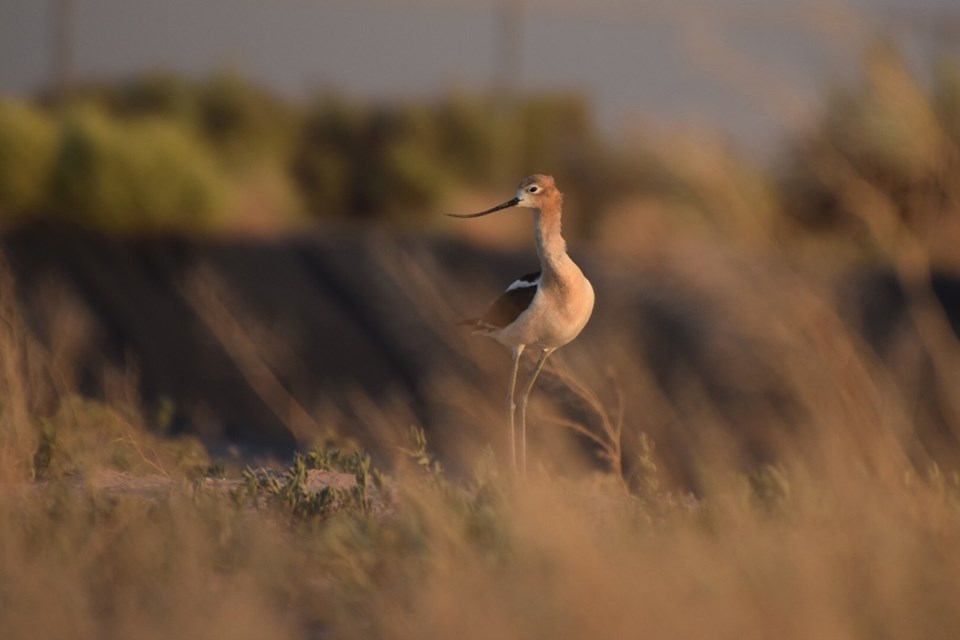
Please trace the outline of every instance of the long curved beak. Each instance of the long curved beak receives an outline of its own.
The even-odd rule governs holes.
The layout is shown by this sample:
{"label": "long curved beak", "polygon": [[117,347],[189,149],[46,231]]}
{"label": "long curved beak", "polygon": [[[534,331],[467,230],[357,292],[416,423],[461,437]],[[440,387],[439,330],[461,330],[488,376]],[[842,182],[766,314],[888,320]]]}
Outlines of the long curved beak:
{"label": "long curved beak", "polygon": [[515,198],[487,210],[471,214],[445,214],[451,217],[460,218],[474,218],[483,216],[508,208],[513,207],[518,205],[520,201],[520,197],[515,197]]}

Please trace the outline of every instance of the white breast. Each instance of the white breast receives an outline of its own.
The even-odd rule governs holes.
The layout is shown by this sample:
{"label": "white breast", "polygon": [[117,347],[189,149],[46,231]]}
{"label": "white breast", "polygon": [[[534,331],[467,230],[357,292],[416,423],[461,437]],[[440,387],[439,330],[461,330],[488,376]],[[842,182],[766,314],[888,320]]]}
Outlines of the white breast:
{"label": "white breast", "polygon": [[583,329],[591,316],[595,300],[594,291],[589,281],[581,275],[562,289],[557,287],[541,286],[529,307],[516,321],[493,336],[504,345],[512,347],[521,344],[538,349],[555,349],[572,341]]}

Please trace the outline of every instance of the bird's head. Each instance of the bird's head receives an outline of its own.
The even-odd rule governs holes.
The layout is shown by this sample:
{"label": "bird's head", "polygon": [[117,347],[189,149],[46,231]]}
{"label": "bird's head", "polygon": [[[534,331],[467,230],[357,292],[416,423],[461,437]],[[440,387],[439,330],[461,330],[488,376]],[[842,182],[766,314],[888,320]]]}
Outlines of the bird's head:
{"label": "bird's head", "polygon": [[523,207],[542,210],[547,204],[560,198],[562,194],[557,190],[554,180],[550,175],[536,174],[525,178],[519,183],[515,197],[508,201],[486,210],[471,214],[446,214],[452,217],[463,218],[474,218],[484,216],[505,209],[515,207]]}

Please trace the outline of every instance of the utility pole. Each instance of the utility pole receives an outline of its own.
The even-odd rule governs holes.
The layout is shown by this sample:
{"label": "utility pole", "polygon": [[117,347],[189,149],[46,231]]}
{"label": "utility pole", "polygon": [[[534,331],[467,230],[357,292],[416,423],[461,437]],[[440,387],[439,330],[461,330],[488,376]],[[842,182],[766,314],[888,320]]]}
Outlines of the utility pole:
{"label": "utility pole", "polygon": [[517,89],[521,71],[524,28],[524,9],[521,0],[500,0],[497,12],[497,35],[496,40],[494,80],[497,93],[513,96]]}
{"label": "utility pole", "polygon": [[52,0],[53,4],[52,55],[52,70],[51,89],[57,100],[62,101],[67,98],[72,88],[74,65],[74,32],[75,0]]}
{"label": "utility pole", "polygon": [[499,122],[497,128],[497,145],[502,162],[498,163],[493,177],[498,182],[511,181],[516,179],[516,174],[519,170],[518,141],[523,132],[519,130],[518,111],[518,94],[520,85],[524,31],[524,11],[523,0],[500,0],[496,10],[497,33],[495,39],[493,89],[492,96],[494,111]]}

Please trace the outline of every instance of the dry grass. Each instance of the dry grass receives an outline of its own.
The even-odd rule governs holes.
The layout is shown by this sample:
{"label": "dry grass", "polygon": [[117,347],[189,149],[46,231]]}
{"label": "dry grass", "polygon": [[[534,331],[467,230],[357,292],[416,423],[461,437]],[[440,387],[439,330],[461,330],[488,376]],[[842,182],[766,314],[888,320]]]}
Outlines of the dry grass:
{"label": "dry grass", "polygon": [[795,469],[776,468],[751,476],[718,477],[710,494],[699,499],[658,493],[627,497],[608,481],[556,482],[542,475],[519,487],[491,477],[466,487],[410,476],[396,480],[401,494],[392,515],[372,517],[346,512],[323,519],[293,516],[283,508],[240,508],[221,495],[187,488],[147,499],[55,485],[24,493],[4,490],[0,552],[4,638],[70,635],[81,637],[396,637],[621,637],[642,633],[648,637],[877,637],[954,637],[960,625],[955,603],[960,591],[958,484],[956,478],[907,476],[899,483],[882,482],[864,473],[850,473],[839,487]]}

